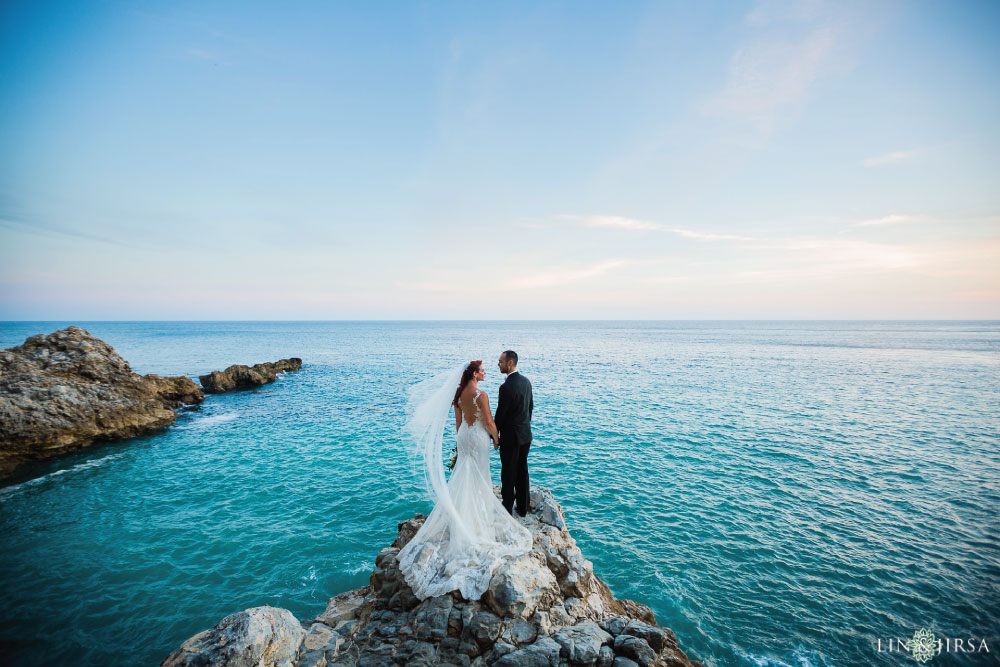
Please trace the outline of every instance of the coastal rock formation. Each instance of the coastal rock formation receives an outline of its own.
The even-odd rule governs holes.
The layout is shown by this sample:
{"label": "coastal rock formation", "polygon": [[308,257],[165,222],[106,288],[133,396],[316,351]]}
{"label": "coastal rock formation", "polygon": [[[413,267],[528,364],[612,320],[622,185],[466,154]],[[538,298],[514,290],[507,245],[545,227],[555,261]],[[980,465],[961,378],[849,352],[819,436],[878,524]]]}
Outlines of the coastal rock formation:
{"label": "coastal rock formation", "polygon": [[166,377],[154,374],[142,375],[132,372],[128,363],[108,344],[75,325],[52,333],[31,336],[22,345],[0,351],[0,477],[8,476],[27,461],[54,457],[100,441],[132,437],[172,424],[175,420],[174,408],[203,401],[204,393],[192,380],[184,376]]}
{"label": "coastal rock formation", "polygon": [[199,380],[205,392],[210,393],[221,393],[226,391],[256,387],[276,380],[278,373],[296,371],[301,368],[302,359],[295,357],[274,362],[258,363],[251,367],[239,364],[229,366],[223,371],[214,371],[208,374],[199,376]]}
{"label": "coastal rock formation", "polygon": [[187,641],[161,664],[167,667],[194,666],[222,664],[245,667],[254,667],[258,665],[279,665],[283,667],[292,665],[305,632],[296,618],[288,610],[267,606],[263,606],[228,615],[213,628],[198,634]]}
{"label": "coastal rock formation", "polygon": [[[523,521],[535,537],[530,553],[504,562],[494,574],[487,592],[477,601],[466,600],[457,592],[418,601],[398,571],[397,555],[426,519],[422,514],[399,524],[397,540],[377,554],[369,585],[331,597],[323,614],[301,625],[304,634],[294,658],[251,663],[286,667],[346,667],[444,664],[470,666],[525,667],[542,666],[607,667],[704,667],[686,657],[671,630],[657,625],[651,609],[637,602],[616,599],[585,558],[567,530],[562,510],[548,490],[533,486],[531,496],[532,511]],[[214,630],[194,636],[161,664],[237,665],[252,664],[229,658],[211,648],[216,644],[203,640],[226,623],[226,618]],[[260,642],[249,632],[229,641],[234,655],[245,655]],[[241,612],[254,615],[267,606]],[[242,640],[248,648],[241,652],[236,645]],[[199,637],[206,649],[198,654]]]}

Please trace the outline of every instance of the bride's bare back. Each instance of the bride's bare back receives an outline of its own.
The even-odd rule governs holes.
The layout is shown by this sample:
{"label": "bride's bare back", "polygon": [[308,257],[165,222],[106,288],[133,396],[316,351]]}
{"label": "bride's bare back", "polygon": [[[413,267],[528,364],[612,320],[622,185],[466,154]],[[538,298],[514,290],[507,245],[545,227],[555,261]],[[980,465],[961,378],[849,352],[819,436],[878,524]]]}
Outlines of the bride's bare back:
{"label": "bride's bare back", "polygon": [[498,441],[497,430],[492,417],[487,393],[470,384],[464,388],[459,398],[458,405],[456,409],[456,430],[459,428],[461,421],[465,421],[466,425],[470,427],[474,425],[477,418],[481,415],[484,426],[494,442]]}
{"label": "bride's bare back", "polygon": [[459,404],[462,411],[463,418],[468,425],[472,426],[478,416],[479,411],[483,410],[484,402],[488,412],[488,398],[486,394],[480,390],[471,386],[467,386],[462,393],[459,399]]}

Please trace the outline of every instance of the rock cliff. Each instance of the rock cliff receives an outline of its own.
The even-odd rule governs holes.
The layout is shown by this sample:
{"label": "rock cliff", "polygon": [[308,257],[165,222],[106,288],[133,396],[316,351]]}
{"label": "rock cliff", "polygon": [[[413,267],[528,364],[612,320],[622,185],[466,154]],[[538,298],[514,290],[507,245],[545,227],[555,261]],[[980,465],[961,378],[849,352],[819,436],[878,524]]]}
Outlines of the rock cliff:
{"label": "rock cliff", "polygon": [[54,457],[89,445],[96,441],[133,437],[175,423],[174,408],[203,401],[204,393],[191,379],[182,376],[166,377],[154,374],[140,375],[131,371],[129,364],[108,344],[75,325],[59,331],[30,337],[22,345],[0,351],[0,478],[8,476],[27,461]]}
{"label": "rock cliff", "polygon": [[186,376],[165,377],[155,374],[140,375],[131,371],[129,364],[108,344],[75,325],[59,331],[30,337],[22,345],[0,351],[0,479],[8,477],[27,461],[56,457],[96,442],[134,437],[173,424],[176,418],[174,409],[206,400],[204,392],[217,393],[262,385],[274,381],[279,373],[300,370],[303,361],[296,357],[247,366],[235,365],[199,377],[205,391]]}
{"label": "rock cliff", "polygon": [[521,521],[534,533],[533,549],[522,557],[505,561],[493,575],[488,590],[479,601],[464,600],[458,592],[419,601],[399,574],[396,556],[425,520],[422,514],[399,524],[397,540],[377,554],[369,585],[331,597],[324,612],[312,620],[300,622],[287,610],[267,606],[253,608],[225,617],[218,625],[189,639],[162,662],[161,667],[190,665],[267,666],[293,667],[423,665],[438,664],[509,667],[557,666],[604,667],[704,667],[684,654],[671,630],[657,625],[651,609],[637,602],[616,599],[570,536],[562,509],[547,489],[532,487],[530,514]]}

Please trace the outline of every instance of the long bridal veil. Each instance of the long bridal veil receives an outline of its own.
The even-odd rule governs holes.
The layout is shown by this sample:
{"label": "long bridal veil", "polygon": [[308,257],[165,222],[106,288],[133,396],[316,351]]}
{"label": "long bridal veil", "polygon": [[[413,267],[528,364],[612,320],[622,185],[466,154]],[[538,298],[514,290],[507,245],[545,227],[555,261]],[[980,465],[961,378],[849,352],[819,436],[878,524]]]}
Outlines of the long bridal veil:
{"label": "long bridal veil", "polygon": [[414,537],[397,554],[401,573],[417,597],[423,599],[457,590],[467,599],[478,599],[487,588],[491,577],[503,558],[523,554],[531,549],[532,534],[508,513],[494,493],[489,471],[490,436],[479,420],[470,428],[466,422],[457,433],[458,458],[450,479],[446,483],[442,457],[442,446],[445,427],[462,374],[468,363],[427,379],[409,389],[406,428],[422,461],[423,472],[434,508]]}
{"label": "long bridal veil", "polygon": [[422,461],[422,468],[430,500],[457,521],[458,516],[447,488],[441,454],[444,428],[455,392],[461,380],[462,374],[469,364],[465,363],[409,387],[406,411],[406,430],[411,437],[416,448],[415,452]]}

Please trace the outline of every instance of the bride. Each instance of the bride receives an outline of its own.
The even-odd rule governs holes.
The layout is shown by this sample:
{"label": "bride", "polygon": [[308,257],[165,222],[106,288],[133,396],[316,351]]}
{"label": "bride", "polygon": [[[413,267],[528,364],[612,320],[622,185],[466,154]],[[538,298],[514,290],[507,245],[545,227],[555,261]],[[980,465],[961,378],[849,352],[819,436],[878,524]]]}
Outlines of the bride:
{"label": "bride", "polygon": [[[402,548],[397,557],[401,574],[420,600],[458,590],[466,600],[478,600],[488,587],[491,577],[504,558],[528,553],[532,544],[532,534],[508,513],[494,493],[490,470],[490,444],[498,442],[497,430],[491,415],[488,397],[477,385],[486,376],[480,359],[419,383],[409,390],[407,429],[421,448],[428,486],[436,505],[415,536]],[[457,446],[457,457],[450,479],[445,483],[441,454],[444,423],[449,404],[454,409]]]}

